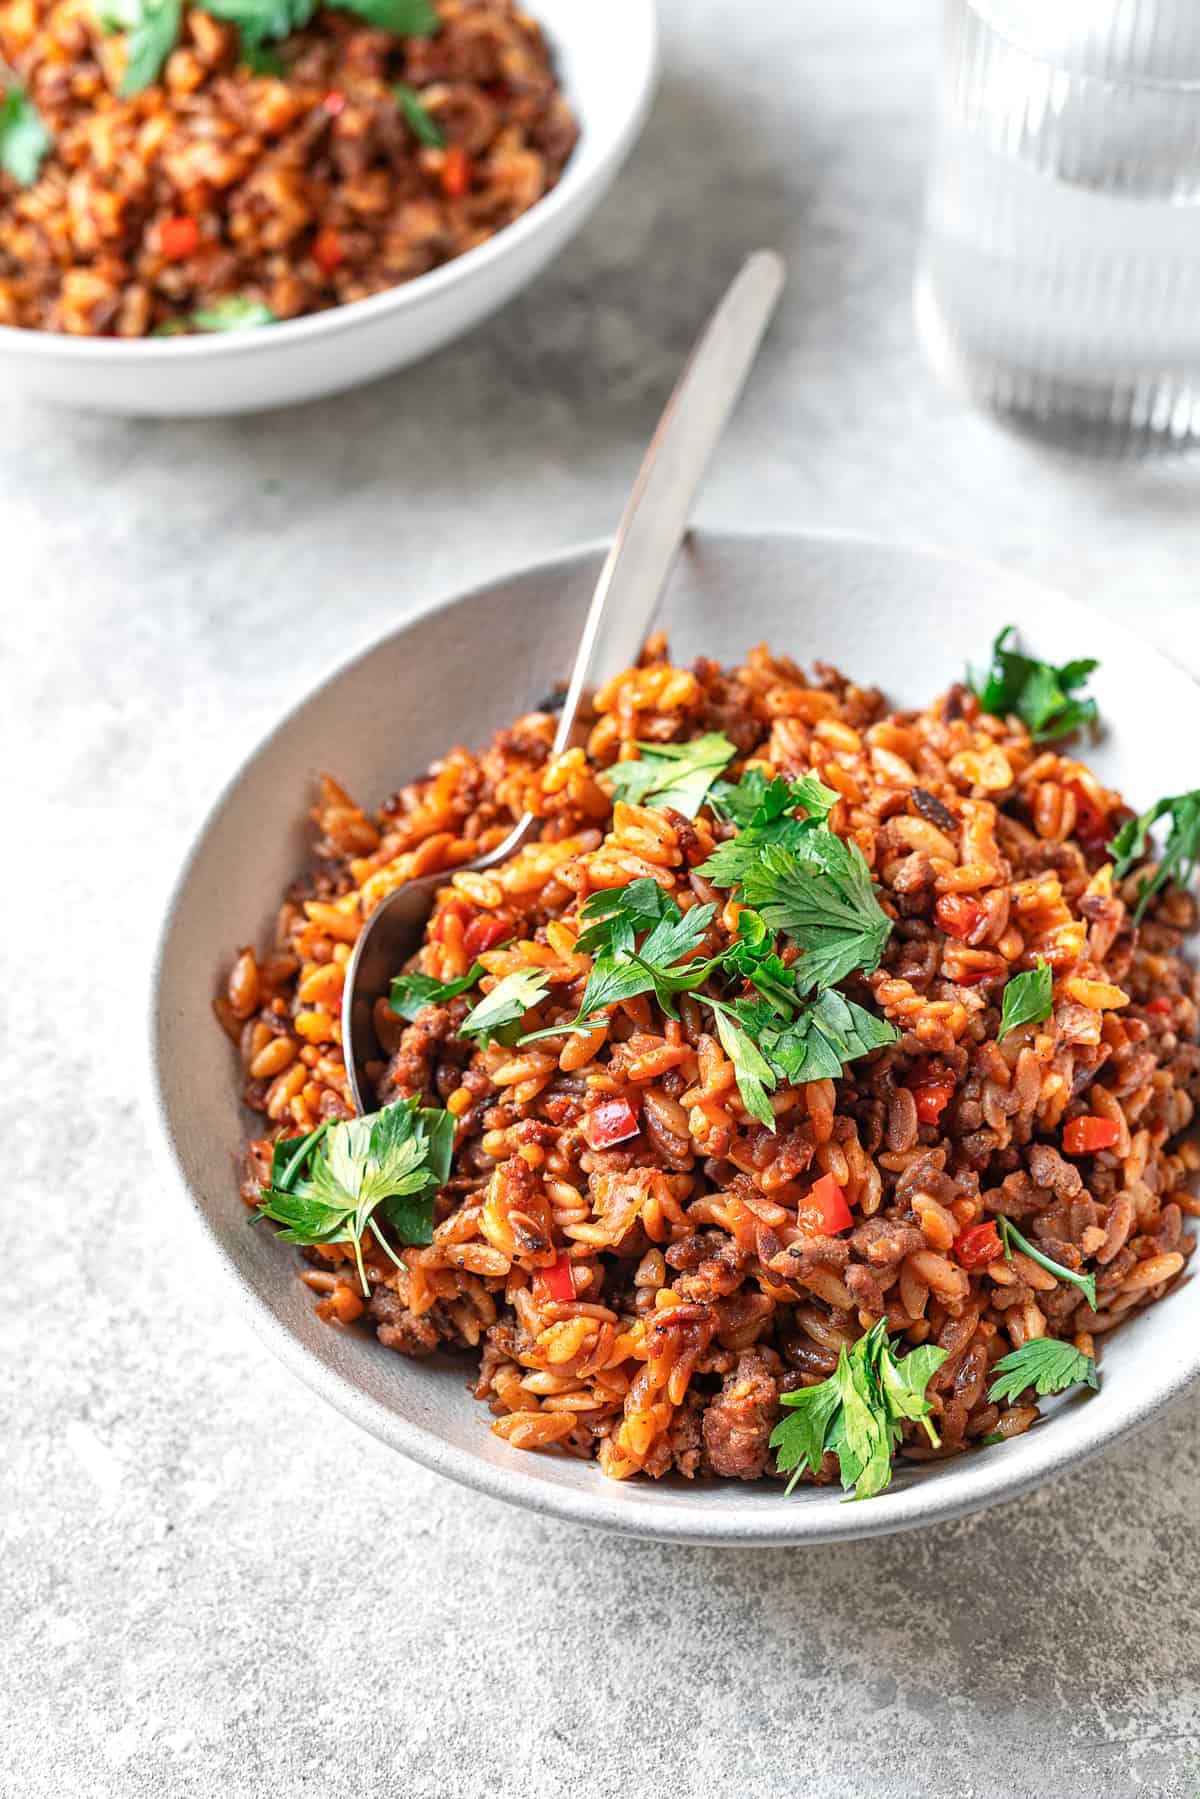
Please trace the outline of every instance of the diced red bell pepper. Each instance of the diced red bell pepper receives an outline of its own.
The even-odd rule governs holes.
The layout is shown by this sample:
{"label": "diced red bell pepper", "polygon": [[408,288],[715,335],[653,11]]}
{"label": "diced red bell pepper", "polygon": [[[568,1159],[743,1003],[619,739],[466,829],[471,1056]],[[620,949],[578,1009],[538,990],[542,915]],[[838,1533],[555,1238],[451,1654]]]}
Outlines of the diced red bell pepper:
{"label": "diced red bell pepper", "polygon": [[968,1270],[975,1270],[986,1266],[1002,1257],[1004,1250],[995,1222],[990,1220],[968,1228],[953,1243],[953,1251],[959,1263]]}
{"label": "diced red bell pepper", "polygon": [[636,1135],[640,1127],[637,1112],[628,1099],[621,1097],[603,1102],[587,1115],[584,1125],[584,1134],[590,1147],[597,1151],[609,1148]]}
{"label": "diced red bell pepper", "polygon": [[1147,1002],[1144,1009],[1148,1012],[1160,1015],[1168,1015],[1172,1012],[1173,1002],[1169,997],[1159,996]]}
{"label": "diced red bell pepper", "polygon": [[1075,835],[1087,845],[1095,847],[1107,841],[1112,832],[1108,813],[1097,807],[1080,782],[1067,783],[1067,789],[1074,796],[1076,803]]}
{"label": "diced red bell pepper", "polygon": [[940,896],[935,905],[935,916],[938,924],[945,933],[961,941],[967,940],[983,922],[987,915],[987,907],[981,902],[966,895],[951,893]]}
{"label": "diced red bell pepper", "polygon": [[935,1125],[939,1122],[940,1115],[954,1095],[954,1083],[927,1083],[911,1088],[919,1120],[922,1124]]}
{"label": "diced red bell pepper", "polygon": [[317,233],[312,246],[313,257],[323,274],[330,276],[345,261],[346,253],[344,244],[337,231],[330,227],[325,227]]}
{"label": "diced red bell pepper", "polygon": [[446,150],[440,176],[442,191],[448,198],[457,199],[464,197],[470,189],[471,177],[471,163],[467,152],[462,146],[452,144]]}
{"label": "diced red bell pepper", "polygon": [[549,1268],[535,1270],[533,1288],[535,1302],[540,1308],[550,1303],[569,1304],[575,1300],[576,1292],[573,1268],[567,1253],[562,1253]]}
{"label": "diced red bell pepper", "polygon": [[1117,1120],[1091,1115],[1086,1115],[1068,1120],[1063,1130],[1063,1148],[1068,1155],[1075,1156],[1090,1154],[1113,1147],[1120,1140],[1121,1128]]}
{"label": "diced red bell pepper", "polygon": [[345,106],[345,94],[338,90],[332,88],[323,96],[321,104],[324,111],[332,117],[338,116],[343,110]]}
{"label": "diced red bell pepper", "polygon": [[481,915],[472,920],[464,932],[463,947],[468,956],[473,958],[503,942],[510,933],[510,927],[500,919]]}
{"label": "diced red bell pepper", "polygon": [[972,987],[978,985],[987,980],[996,978],[996,971],[992,968],[985,966],[966,969],[955,977],[956,984],[963,986]]}
{"label": "diced red bell pepper", "polygon": [[166,219],[160,227],[159,238],[161,254],[169,260],[182,260],[194,254],[200,243],[199,223],[194,216],[186,215]]}
{"label": "diced red bell pepper", "polygon": [[816,1235],[833,1235],[849,1227],[853,1220],[842,1189],[831,1174],[827,1174],[820,1177],[800,1202],[797,1209],[797,1225],[804,1233]]}

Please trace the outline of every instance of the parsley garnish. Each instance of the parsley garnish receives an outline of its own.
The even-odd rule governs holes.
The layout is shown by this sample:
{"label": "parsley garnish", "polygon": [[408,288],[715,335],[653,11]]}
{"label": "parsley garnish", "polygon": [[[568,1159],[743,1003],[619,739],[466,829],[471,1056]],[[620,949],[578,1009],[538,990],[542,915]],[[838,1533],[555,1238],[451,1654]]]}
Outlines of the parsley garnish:
{"label": "parsley garnish", "polygon": [[482,1042],[492,1041],[509,1047],[517,1040],[519,1027],[528,1011],[539,1004],[545,997],[550,984],[549,977],[543,969],[529,968],[516,971],[500,980],[495,988],[481,999],[459,1027],[459,1035],[477,1038]]}
{"label": "parsley garnish", "polygon": [[825,990],[806,1003],[792,1022],[781,1029],[772,1029],[760,1021],[753,1021],[757,1041],[785,1079],[793,1085],[815,1080],[840,1078],[846,1064],[898,1040],[897,1028],[833,990]]}
{"label": "parsley garnish", "polygon": [[993,645],[991,666],[982,677],[968,669],[968,683],[986,713],[999,717],[1016,714],[1026,726],[1034,741],[1045,742],[1060,738],[1098,720],[1098,709],[1094,698],[1075,694],[1099,664],[1094,658],[1077,659],[1057,668],[1005,646],[1015,627],[1010,625],[1000,632]]}
{"label": "parsley garnish", "polygon": [[118,92],[123,97],[131,97],[156,82],[163,66],[178,42],[182,16],[181,0],[134,0],[124,11],[123,25],[127,32],[127,58],[126,67]]}
{"label": "parsley garnish", "polygon": [[[156,82],[168,57],[178,42],[182,15],[182,0],[96,0],[94,10],[104,28],[124,30],[129,34],[127,68],[119,92],[127,98]],[[264,46],[282,40],[311,22],[321,0],[205,0],[204,11],[239,28],[243,57],[257,72],[277,73],[278,67]],[[437,31],[440,19],[429,0],[328,0],[336,8],[352,13],[378,28],[398,36],[429,37]]]}
{"label": "parsley garnish", "polygon": [[0,65],[0,76],[6,87],[0,102],[0,166],[22,189],[31,186],[37,178],[42,160],[51,148],[52,140],[43,120],[17,78]]}
{"label": "parsley garnish", "polygon": [[893,1452],[900,1443],[904,1420],[921,1421],[933,1446],[941,1441],[930,1419],[931,1405],[925,1394],[930,1379],[948,1353],[936,1345],[923,1345],[899,1360],[894,1357],[885,1319],[880,1320],[847,1351],[843,1346],[834,1376],[817,1385],[781,1395],[781,1405],[790,1412],[773,1430],[769,1443],[777,1450],[777,1471],[790,1474],[789,1494],[804,1471],[818,1472],[825,1454],[832,1451],[838,1458],[842,1486],[859,1500],[878,1495],[891,1483]]}
{"label": "parsley garnish", "polygon": [[[709,798],[713,809],[739,826],[736,836],[720,844],[698,871],[716,886],[731,888],[739,887],[745,870],[757,861],[769,844],[796,849],[803,834],[823,825],[839,796],[812,775],[792,784],[777,776],[768,783],[761,769],[748,770],[737,787],[719,782]],[[801,806],[808,816],[800,820],[792,815]]]}
{"label": "parsley garnish", "polygon": [[1145,813],[1125,823],[1107,847],[1115,859],[1114,877],[1121,881],[1138,862],[1144,859],[1151,847],[1149,832],[1159,819],[1169,815],[1171,822],[1165,846],[1156,871],[1149,881],[1142,883],[1134,916],[1134,923],[1140,923],[1151,897],[1170,880],[1182,888],[1190,882],[1200,855],[1200,788],[1181,795],[1161,799]]}
{"label": "parsley garnish", "polygon": [[1022,1025],[1042,1021],[1050,1015],[1052,1008],[1053,975],[1050,966],[1040,957],[1034,969],[1017,974],[1007,982],[1003,992],[1000,1029],[1000,1038]]}
{"label": "parsley garnish", "polygon": [[394,978],[391,984],[389,1003],[392,1011],[411,1022],[415,1020],[422,1007],[433,1004],[444,1004],[466,992],[478,982],[486,972],[483,963],[476,961],[466,975],[446,983],[420,973],[406,974]]}
{"label": "parsley garnish", "polygon": [[878,967],[893,927],[876,898],[870,871],[857,845],[845,842],[825,826],[805,829],[794,843],[769,845],[742,870],[740,886],[746,902],[760,912],[767,925],[792,937],[804,953],[796,971],[802,987],[828,988],[859,969],[869,973]]}
{"label": "parsley garnish", "polygon": [[364,1294],[369,1293],[362,1256],[362,1237],[369,1226],[383,1251],[402,1268],[379,1228],[385,1222],[404,1244],[422,1245],[432,1241],[435,1194],[449,1178],[456,1123],[450,1112],[421,1107],[415,1098],[395,1103],[370,1116],[318,1127],[301,1139],[275,1143],[270,1184],[263,1187],[258,1214],[286,1227],[278,1233],[282,1240],[304,1246],[340,1243],[352,1245]]}
{"label": "parsley garnish", "polygon": [[183,317],[170,320],[156,328],[152,335],[156,337],[178,336],[198,332],[207,333],[237,331],[256,328],[278,322],[278,315],[263,303],[241,295],[228,295]]}
{"label": "parsley garnish", "polygon": [[614,788],[615,798],[628,803],[671,807],[692,819],[697,815],[718,775],[737,754],[736,747],[720,733],[708,733],[682,744],[637,743],[641,760],[617,762],[604,771]]}
{"label": "parsley garnish", "polygon": [[[595,957],[577,1019],[535,1034],[540,1037],[559,1035],[563,1030],[586,1031],[594,1027],[595,1015],[611,1004],[651,992],[666,1012],[675,1018],[674,995],[698,988],[723,958],[698,961],[692,959],[717,910],[710,904],[691,908],[686,914],[652,879],[642,878],[623,889],[608,889],[591,896],[579,913],[585,925],[576,946]],[[646,932],[640,948],[636,947],[638,934]]]}
{"label": "parsley garnish", "polygon": [[[617,1002],[651,992],[668,1015],[676,1017],[675,998],[689,991],[714,1012],[716,1032],[734,1067],[738,1088],[747,1111],[773,1131],[776,1119],[768,1097],[783,1079],[794,1082],[841,1076],[844,1064],[898,1039],[893,1026],[836,992],[826,991],[804,1001],[795,974],[777,953],[774,936],[760,914],[747,907],[740,911],[736,938],[718,955],[704,960],[696,956],[716,910],[710,903],[684,911],[650,878],[642,878],[625,887],[595,893],[583,905],[577,948],[595,957],[577,1018],[525,1036],[524,1042],[592,1029],[597,1014]],[[755,989],[754,997],[730,1000],[698,992],[715,975],[746,982]]]}
{"label": "parsley garnish", "polygon": [[746,1110],[771,1130],[775,1129],[775,1115],[768,1096],[778,1085],[777,1075],[756,1046],[742,1021],[733,1010],[722,1005],[714,1005],[716,1027],[719,1039],[733,1066],[739,1092]]}
{"label": "parsley garnish", "polygon": [[999,1216],[996,1222],[1004,1245],[1006,1258],[1012,1260],[1012,1245],[1037,1264],[1060,1279],[1078,1287],[1084,1294],[1094,1311],[1096,1307],[1095,1274],[1080,1274],[1066,1268],[1046,1255],[1032,1244],[1006,1216]]}
{"label": "parsley garnish", "polygon": [[1085,1383],[1094,1390],[1098,1388],[1095,1360],[1069,1343],[1051,1338],[1036,1338],[1029,1341],[997,1362],[993,1372],[1000,1376],[990,1387],[988,1398],[994,1403],[1012,1402],[1031,1385],[1040,1396],[1056,1393],[1076,1384]]}
{"label": "parsley garnish", "polygon": [[419,141],[436,148],[445,148],[447,141],[444,131],[423,104],[417,91],[403,82],[393,83],[393,92],[403,112],[408,125]]}

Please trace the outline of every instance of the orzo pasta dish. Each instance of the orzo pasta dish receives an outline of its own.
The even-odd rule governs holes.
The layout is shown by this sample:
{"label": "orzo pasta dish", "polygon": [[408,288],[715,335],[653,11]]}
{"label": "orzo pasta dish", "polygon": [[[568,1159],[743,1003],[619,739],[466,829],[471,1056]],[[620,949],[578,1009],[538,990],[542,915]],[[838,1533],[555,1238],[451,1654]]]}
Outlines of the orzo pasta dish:
{"label": "orzo pasta dish", "polygon": [[[810,673],[759,646],[738,667],[672,665],[662,640],[596,694],[574,748],[554,756],[550,713],[524,715],[479,755],[460,747],[370,815],[328,777],[315,805],[316,861],[284,899],[273,947],[240,951],[216,1006],[244,1064],[245,1098],[267,1125],[248,1151],[245,1201],[296,1245],[320,1315],[411,1357],[469,1351],[494,1430],[515,1446],[597,1458],[605,1474],[836,1481],[866,1498],[888,1485],[896,1455],[929,1461],[1016,1436],[1038,1421],[1040,1396],[1096,1385],[1101,1337],[1179,1280],[1193,1246],[1183,1227],[1200,1150],[1188,1134],[1200,1081],[1196,980],[1181,948],[1198,915],[1187,886],[1200,840],[1200,793],[1183,793],[1137,817],[1064,742],[1095,719],[1084,661],[1056,669],[1018,651],[1002,633],[989,671],[908,712],[822,663]],[[421,950],[376,1009],[378,1112],[355,1120],[341,1052],[340,1007],[345,969],[365,915],[411,875],[447,871]],[[460,866],[499,843],[526,809],[542,820],[539,838],[482,875]]]}
{"label": "orzo pasta dish", "polygon": [[184,9],[181,0],[10,0],[0,8],[0,324],[72,334],[126,337],[243,329],[365,298],[422,274],[483,242],[529,209],[556,184],[577,139],[576,121],[557,84],[550,52],[536,23],[510,0],[339,0],[318,10],[315,0],[213,0],[203,9]]}

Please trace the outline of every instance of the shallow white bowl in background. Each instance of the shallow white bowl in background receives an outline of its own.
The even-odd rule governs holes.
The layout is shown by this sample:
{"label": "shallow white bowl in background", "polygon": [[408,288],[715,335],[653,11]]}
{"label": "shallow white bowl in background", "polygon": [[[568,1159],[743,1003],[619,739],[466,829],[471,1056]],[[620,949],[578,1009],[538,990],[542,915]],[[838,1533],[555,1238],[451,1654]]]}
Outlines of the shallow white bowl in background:
{"label": "shallow white bowl in background", "polygon": [[568,243],[602,200],[637,139],[652,102],[659,67],[655,0],[532,0],[530,10],[543,26],[555,56],[561,84],[580,122],[581,137],[557,187],[526,214],[485,243],[426,275],[368,299],[262,329],[182,338],[127,340],[84,338],[0,326],[0,391],[92,411],[159,417],[235,414],[296,403],[343,390],[414,362],[449,343],[496,311],[531,282]]}
{"label": "shallow white bowl in background", "polygon": [[[232,1173],[232,1157],[252,1132],[230,1043],[212,1018],[211,997],[238,944],[269,940],[280,895],[311,856],[307,811],[318,771],[332,772],[369,808],[458,742],[482,747],[491,732],[534,704],[567,670],[603,551],[592,548],[506,578],[429,610],[343,667],[294,709],[236,773],[203,825],[170,901],[155,963],[151,1023],[151,1108],[163,1169],[226,1271],[229,1288],[269,1346],[310,1386],[369,1431],[421,1463],[498,1498],[608,1530],[662,1539],[741,1545],[814,1542],[881,1534],[947,1519],[1015,1495],[1067,1469],[1154,1415],[1200,1373],[1195,1291],[1186,1284],[1103,1342],[1100,1392],[1066,1396],[1031,1434],[939,1465],[901,1465],[891,1488],[875,1500],[846,1504],[837,1488],[805,1488],[786,1498],[779,1483],[606,1481],[594,1463],[513,1450],[489,1431],[490,1414],[465,1391],[471,1359],[412,1363],[365,1335],[322,1325],[298,1276],[295,1253],[249,1225]],[[817,656],[882,687],[900,705],[923,703],[985,655],[998,628],[1016,622],[1026,647],[1057,663],[1085,653],[1101,658],[1092,686],[1109,729],[1091,758],[1104,777],[1140,806],[1196,781],[1195,683],[1127,632],[1074,602],[997,568],[848,536],[695,534],[681,560],[663,610],[675,657],[685,664],[699,653],[733,661],[760,638],[808,663]]]}

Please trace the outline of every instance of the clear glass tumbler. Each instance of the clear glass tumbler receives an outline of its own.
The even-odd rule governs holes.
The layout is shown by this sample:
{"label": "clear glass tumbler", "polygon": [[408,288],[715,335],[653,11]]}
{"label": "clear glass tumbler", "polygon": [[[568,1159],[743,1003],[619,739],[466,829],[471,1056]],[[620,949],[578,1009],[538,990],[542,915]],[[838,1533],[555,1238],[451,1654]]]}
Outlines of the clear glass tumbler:
{"label": "clear glass tumbler", "polygon": [[1102,450],[1183,446],[1200,442],[1200,0],[946,0],[941,135],[929,182],[925,235],[914,295],[919,332],[935,368],[978,401],[1044,435]]}

